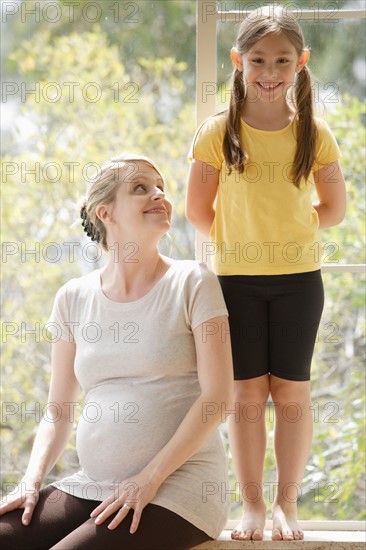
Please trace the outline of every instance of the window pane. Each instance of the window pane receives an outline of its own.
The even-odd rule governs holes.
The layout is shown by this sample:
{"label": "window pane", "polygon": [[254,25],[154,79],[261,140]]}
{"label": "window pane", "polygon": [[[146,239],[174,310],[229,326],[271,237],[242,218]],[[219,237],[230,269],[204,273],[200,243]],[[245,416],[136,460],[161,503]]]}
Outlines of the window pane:
{"label": "window pane", "polygon": [[[14,2],[20,9],[1,26],[5,34],[3,55],[9,57],[4,64],[7,97],[3,104],[3,240],[5,244],[2,299],[4,328],[3,383],[7,426],[3,429],[5,446],[9,452],[3,465],[4,482],[23,474],[34,433],[46,396],[49,373],[49,344],[43,331],[57,288],[72,277],[100,266],[100,258],[82,232],[76,204],[85,189],[89,164],[100,163],[126,149],[144,152],[156,160],[167,178],[168,187],[175,209],[172,243],[165,243],[165,250],[178,258],[192,258],[194,254],[194,232],[184,218],[185,183],[188,166],[186,156],[195,128],[195,0],[180,1],[93,2],[102,12],[84,8],[89,2],[82,0],[72,13],[60,0],[61,20],[51,8],[38,14],[40,2]],[[314,452],[309,462],[300,516],[306,519],[319,487],[332,502],[316,504],[319,517],[360,519],[364,505],[360,495],[361,479],[358,469],[361,459],[362,382],[360,366],[363,342],[360,332],[362,287],[359,276],[326,274],[325,283],[328,297],[314,363],[314,420],[319,419],[315,427]],[[327,24],[316,21],[301,23],[312,52],[310,65],[318,79],[313,87],[317,100],[338,139],[343,152],[342,164],[346,177],[350,203],[346,222],[324,234],[324,262],[363,262],[363,160],[364,112],[360,103],[364,93],[364,22],[355,20]],[[237,25],[221,21],[218,25],[218,83],[226,83],[231,71],[230,50]],[[59,477],[74,467],[72,452],[58,465],[53,474]],[[272,484],[273,460],[269,458],[266,467],[268,487]],[[237,8],[238,2],[222,2],[221,9]],[[340,7],[355,7],[355,2],[337,2]],[[93,92],[102,94],[98,101],[93,101]],[[219,96],[227,99],[228,85]]]}

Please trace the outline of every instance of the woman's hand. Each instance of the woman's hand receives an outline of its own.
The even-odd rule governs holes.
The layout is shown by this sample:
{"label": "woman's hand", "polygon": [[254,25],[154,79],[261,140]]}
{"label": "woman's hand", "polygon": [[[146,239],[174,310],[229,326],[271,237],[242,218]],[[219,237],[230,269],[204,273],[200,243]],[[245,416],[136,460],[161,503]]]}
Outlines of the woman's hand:
{"label": "woman's hand", "polygon": [[115,529],[125,518],[131,508],[134,510],[133,518],[130,530],[131,534],[135,533],[139,524],[142,512],[146,505],[150,503],[155,496],[161,484],[143,471],[138,474],[119,483],[113,494],[105,500],[96,508],[91,512],[91,517],[95,518],[95,523],[98,525],[102,524],[108,517],[118,511],[117,514],[108,526],[109,529]]}
{"label": "woman's hand", "polygon": [[0,501],[0,516],[10,511],[20,508],[24,508],[24,512],[22,516],[22,521],[23,525],[28,525],[31,521],[34,509],[38,501],[40,488],[38,484],[24,480]]}
{"label": "woman's hand", "polygon": [[47,416],[43,417],[38,427],[29,462],[27,469],[20,483],[0,501],[0,515],[19,508],[25,508],[21,518],[23,525],[28,525],[31,521],[34,509],[38,502],[41,485],[65,448],[73,427],[73,421],[70,405],[75,402],[80,390],[74,371],[75,344],[58,338],[52,345],[52,372],[50,389],[48,401]]}

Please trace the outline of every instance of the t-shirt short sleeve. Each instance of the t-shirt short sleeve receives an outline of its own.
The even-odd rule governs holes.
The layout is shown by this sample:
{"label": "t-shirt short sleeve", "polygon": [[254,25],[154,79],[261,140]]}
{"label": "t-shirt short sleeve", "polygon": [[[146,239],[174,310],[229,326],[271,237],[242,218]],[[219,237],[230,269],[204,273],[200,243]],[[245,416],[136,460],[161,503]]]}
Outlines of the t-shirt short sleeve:
{"label": "t-shirt short sleeve", "polygon": [[318,135],[316,153],[316,161],[313,165],[313,171],[316,171],[322,168],[329,163],[337,161],[342,155],[336,140],[331,130],[325,121],[317,118],[317,123]]}
{"label": "t-shirt short sleeve", "polygon": [[194,159],[199,160],[208,164],[219,170],[221,169],[224,158],[222,148],[225,126],[225,121],[223,116],[218,115],[213,117],[209,117],[198,129],[195,135],[189,152],[188,159],[190,160]]}
{"label": "t-shirt short sleeve", "polygon": [[67,284],[58,290],[56,294],[52,311],[50,316],[45,326],[47,329],[54,337],[53,341],[60,339],[70,342],[75,342],[72,330],[72,321],[70,318],[70,308],[68,302]]}
{"label": "t-shirt short sleeve", "polygon": [[189,278],[189,287],[187,309],[189,323],[192,331],[204,322],[222,315],[228,316],[228,312],[225,303],[220,285],[216,275],[208,269],[208,267],[202,262],[198,262],[196,268]]}

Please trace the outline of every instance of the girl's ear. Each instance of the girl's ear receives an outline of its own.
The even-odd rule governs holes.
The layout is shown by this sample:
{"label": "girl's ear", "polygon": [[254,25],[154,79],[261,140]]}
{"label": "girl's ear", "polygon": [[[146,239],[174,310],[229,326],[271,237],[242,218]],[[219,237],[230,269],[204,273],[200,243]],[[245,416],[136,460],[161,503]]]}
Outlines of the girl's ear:
{"label": "girl's ear", "polygon": [[110,212],[108,208],[109,205],[99,205],[96,210],[96,214],[99,219],[105,224],[107,225],[113,223],[113,221]]}
{"label": "girl's ear", "polygon": [[308,49],[304,49],[302,53],[299,57],[296,69],[296,72],[299,73],[308,62],[310,57],[310,52]]}
{"label": "girl's ear", "polygon": [[233,62],[237,69],[241,72],[243,71],[243,66],[242,57],[239,53],[237,49],[238,48],[233,47],[231,50],[230,55],[231,53],[231,58]]}

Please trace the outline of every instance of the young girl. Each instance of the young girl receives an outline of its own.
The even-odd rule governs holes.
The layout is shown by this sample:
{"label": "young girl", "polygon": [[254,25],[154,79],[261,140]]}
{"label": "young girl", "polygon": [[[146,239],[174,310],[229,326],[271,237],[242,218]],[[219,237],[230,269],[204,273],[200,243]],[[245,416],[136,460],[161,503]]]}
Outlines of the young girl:
{"label": "young girl", "polygon": [[[192,162],[188,182],[187,217],[202,234],[210,237],[211,243],[204,251],[213,254],[213,268],[219,277],[229,313],[235,380],[234,401],[240,404],[240,415],[231,415],[229,422],[230,444],[244,505],[243,520],[232,533],[234,539],[262,540],[267,508],[262,494],[264,458],[266,447],[265,407],[270,394],[275,408],[275,430],[274,443],[278,475],[272,513],[273,521],[272,540],[303,539],[303,534],[297,522],[297,500],[311,444],[312,430],[310,391],[310,369],[315,339],[323,307],[323,288],[321,276],[318,229],[341,223],[345,212],[345,184],[338,162],[341,153],[327,124],[314,116],[310,74],[307,65],[310,53],[305,47],[302,32],[295,18],[280,7],[266,7],[250,14],[242,23],[231,55],[234,65],[232,94],[228,111],[209,118],[197,131],[191,153]],[[314,183],[318,199],[315,205],[310,202]]]}

